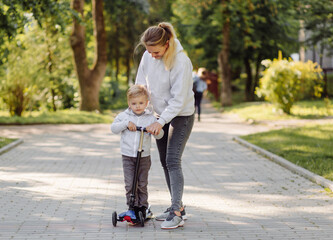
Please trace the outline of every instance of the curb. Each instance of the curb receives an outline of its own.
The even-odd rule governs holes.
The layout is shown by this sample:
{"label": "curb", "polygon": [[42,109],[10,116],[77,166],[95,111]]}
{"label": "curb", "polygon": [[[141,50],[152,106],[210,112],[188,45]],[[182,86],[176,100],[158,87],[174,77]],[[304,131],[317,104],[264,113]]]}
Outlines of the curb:
{"label": "curb", "polygon": [[19,139],[1,148],[0,149],[0,155],[10,150],[20,144],[23,143],[23,139]]}
{"label": "curb", "polygon": [[333,182],[309,171],[303,168],[298,166],[291,162],[283,158],[263,149],[242,139],[238,137],[233,137],[233,140],[246,147],[256,152],[274,162],[282,166],[295,173],[304,177],[317,184],[330,189],[332,192],[333,190]]}

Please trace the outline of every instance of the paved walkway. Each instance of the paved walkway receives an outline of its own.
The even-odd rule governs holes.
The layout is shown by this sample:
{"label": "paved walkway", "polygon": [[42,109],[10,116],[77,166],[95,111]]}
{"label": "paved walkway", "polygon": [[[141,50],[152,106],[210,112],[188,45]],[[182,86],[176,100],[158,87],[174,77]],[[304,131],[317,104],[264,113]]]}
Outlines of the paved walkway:
{"label": "paved walkway", "polygon": [[[205,105],[202,121],[196,123],[183,158],[183,167],[185,178],[185,185],[184,201],[189,218],[184,227],[169,231],[160,229],[161,222],[152,220],[147,222],[144,228],[137,226],[129,226],[125,223],[118,223],[117,227],[112,227],[111,216],[113,211],[121,212],[126,209],[124,197],[123,177],[119,149],[119,136],[110,134],[109,125],[50,125],[22,127],[16,126],[0,126],[0,135],[24,138],[24,143],[6,153],[0,155],[0,239],[56,239],[65,240],[88,239],[210,239],[314,239],[318,240],[333,239],[333,198],[326,193],[323,188],[283,168],[233,141],[232,136],[267,130],[268,126],[245,125],[231,118],[219,114]],[[153,161],[149,179],[150,204],[155,215],[169,206],[169,198],[161,167],[158,160],[155,144],[152,151]]]}

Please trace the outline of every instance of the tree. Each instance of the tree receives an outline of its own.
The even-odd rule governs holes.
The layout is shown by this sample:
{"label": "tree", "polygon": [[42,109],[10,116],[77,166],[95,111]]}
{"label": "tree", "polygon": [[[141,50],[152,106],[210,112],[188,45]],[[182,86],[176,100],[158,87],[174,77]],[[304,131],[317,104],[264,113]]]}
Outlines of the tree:
{"label": "tree", "polygon": [[222,49],[219,54],[218,59],[219,64],[220,66],[222,79],[221,98],[221,105],[224,106],[230,106],[232,105],[232,101],[231,78],[231,68],[229,60],[230,48],[230,36],[231,12],[229,8],[227,8],[231,5],[229,5],[227,0],[221,0],[222,8],[223,23],[222,32],[223,39],[222,40]]}
{"label": "tree", "polygon": [[294,0],[287,1],[257,0],[248,1],[247,11],[244,11],[241,22],[242,27],[238,31],[237,35],[241,36],[242,48],[239,55],[242,56],[247,76],[246,80],[245,95],[245,101],[254,101],[254,91],[258,84],[261,61],[268,58],[273,58],[280,49],[287,57],[291,53],[297,51],[298,47],[298,33],[299,27],[298,20],[298,16],[296,12],[296,5]]}
{"label": "tree", "polygon": [[329,55],[333,55],[333,2],[330,0],[303,0],[302,3],[300,10],[301,10],[302,18],[304,22],[304,27],[308,32],[308,37],[306,40],[305,45],[312,48],[316,48],[319,47],[319,64],[322,66],[323,63],[324,51],[327,50]]}
{"label": "tree", "polygon": [[187,41],[182,40],[186,45],[186,49],[189,49],[190,58],[194,61],[194,65],[201,64],[206,64],[210,70],[216,68],[218,62],[222,80],[221,105],[226,106],[232,104],[232,98],[231,86],[232,80],[239,78],[241,71],[245,71],[247,76],[245,86],[245,100],[254,100],[254,90],[258,82],[260,70],[260,64],[263,59],[273,58],[280,49],[285,55],[289,55],[292,49],[295,52],[297,48],[297,17],[295,9],[297,0],[248,0],[244,1],[236,0],[217,0],[201,1],[179,0],[173,6],[178,8],[174,10],[177,19],[177,25],[179,30]]}
{"label": "tree", "polygon": [[[95,58],[92,69],[89,68],[86,51],[85,42],[85,28],[83,22],[76,18],[74,18],[74,22],[73,31],[71,35],[71,46],[73,50],[76,70],[79,81],[81,97],[80,110],[89,111],[99,110],[99,92],[102,81],[105,74],[107,62],[106,39],[106,35],[104,23],[103,6],[103,0],[92,0],[92,13],[94,25],[95,47],[96,45]],[[84,0],[72,0],[72,8],[80,14],[82,19],[84,15]]]}
{"label": "tree", "polygon": [[[48,103],[53,104],[53,109],[56,110],[56,106],[61,107],[68,106],[68,101],[69,89],[72,89],[72,96],[74,95],[71,75],[73,66],[71,65],[72,59],[68,58],[70,47],[68,44],[66,28],[71,20],[71,10],[68,0],[62,0],[54,1],[50,0],[30,1],[26,0],[16,1],[17,0],[9,1],[4,0],[1,4],[0,13],[1,19],[3,20],[0,26],[0,37],[2,41],[0,48],[6,50],[5,54],[0,54],[2,62],[0,66],[6,74],[2,74],[2,83],[1,90],[7,92],[5,95],[1,94],[1,98],[6,102],[9,109],[12,114],[21,115],[24,110],[31,109],[39,109],[45,107],[49,108]],[[52,101],[48,101],[51,95]]]}
{"label": "tree", "polygon": [[131,82],[131,72],[133,64],[133,54],[136,42],[139,40],[139,36],[144,30],[147,25],[148,3],[144,1],[122,0],[106,1],[104,8],[106,12],[107,29],[108,47],[108,60],[111,65],[111,71],[108,72],[114,77],[117,84],[119,75],[122,71],[126,73],[127,83]]}
{"label": "tree", "polygon": [[5,61],[9,51],[5,48],[3,46],[6,40],[10,40],[14,38],[18,33],[22,33],[26,24],[31,21],[32,17],[36,20],[41,27],[43,22],[47,18],[52,18],[54,23],[58,25],[61,31],[64,30],[68,22],[70,15],[70,11],[69,4],[67,0],[57,0],[59,1],[47,0],[32,1],[30,0],[2,0],[0,4],[0,63],[1,64]]}

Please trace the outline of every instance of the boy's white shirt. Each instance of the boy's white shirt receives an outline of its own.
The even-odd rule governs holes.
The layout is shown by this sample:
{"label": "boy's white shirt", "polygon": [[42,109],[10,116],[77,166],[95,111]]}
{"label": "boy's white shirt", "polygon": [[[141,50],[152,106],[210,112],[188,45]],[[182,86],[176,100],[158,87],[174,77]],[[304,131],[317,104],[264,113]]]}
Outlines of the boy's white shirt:
{"label": "boy's white shirt", "polygon": [[[131,131],[127,129],[129,121],[133,122],[137,126],[146,127],[158,120],[153,116],[152,112],[147,109],[145,111],[142,115],[137,115],[129,108],[119,114],[118,114],[111,125],[111,131],[116,134],[121,134],[121,139],[120,143],[121,149],[121,154],[127,156],[132,157],[136,157],[139,145],[140,137],[140,131]],[[145,157],[150,155],[151,139],[151,134],[145,132],[143,142],[143,151],[141,156]],[[163,129],[158,136],[153,136],[157,139],[162,138],[164,133]]]}
{"label": "boy's white shirt", "polygon": [[144,53],[140,63],[136,79],[136,84],[146,85],[151,97],[151,102],[155,111],[159,116],[158,122],[163,126],[177,116],[189,116],[193,114],[195,110],[194,105],[194,94],[192,90],[193,85],[192,74],[193,67],[190,60],[183,51],[183,49],[178,39],[175,39],[177,46],[177,52],[174,64],[171,70],[166,70],[163,60],[155,59],[146,51]]}

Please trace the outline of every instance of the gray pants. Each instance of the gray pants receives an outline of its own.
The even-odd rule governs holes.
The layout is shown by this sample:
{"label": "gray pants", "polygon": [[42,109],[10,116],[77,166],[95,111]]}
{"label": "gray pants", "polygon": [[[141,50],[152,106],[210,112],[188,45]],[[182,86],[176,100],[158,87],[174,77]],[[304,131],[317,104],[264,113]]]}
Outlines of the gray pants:
{"label": "gray pants", "polygon": [[[148,182],[148,173],[150,169],[151,165],[151,160],[150,156],[146,156],[148,157],[142,157],[141,156],[139,169],[138,173],[138,177],[137,190],[135,194],[136,197],[134,206],[140,207],[144,206],[144,207],[148,208],[148,192],[147,188]],[[131,157],[122,155],[123,166],[124,178],[126,194],[127,205],[129,206],[130,202],[130,198],[134,176],[136,161],[136,157]]]}
{"label": "gray pants", "polygon": [[164,133],[163,139],[156,140],[160,158],[161,163],[164,170],[166,181],[170,192],[172,205],[171,206],[171,210],[176,211],[180,211],[182,204],[182,200],[184,185],[184,180],[181,163],[181,158],[186,145],[188,139],[192,130],[194,122],[194,114],[190,116],[180,116],[176,117],[163,127]]}

